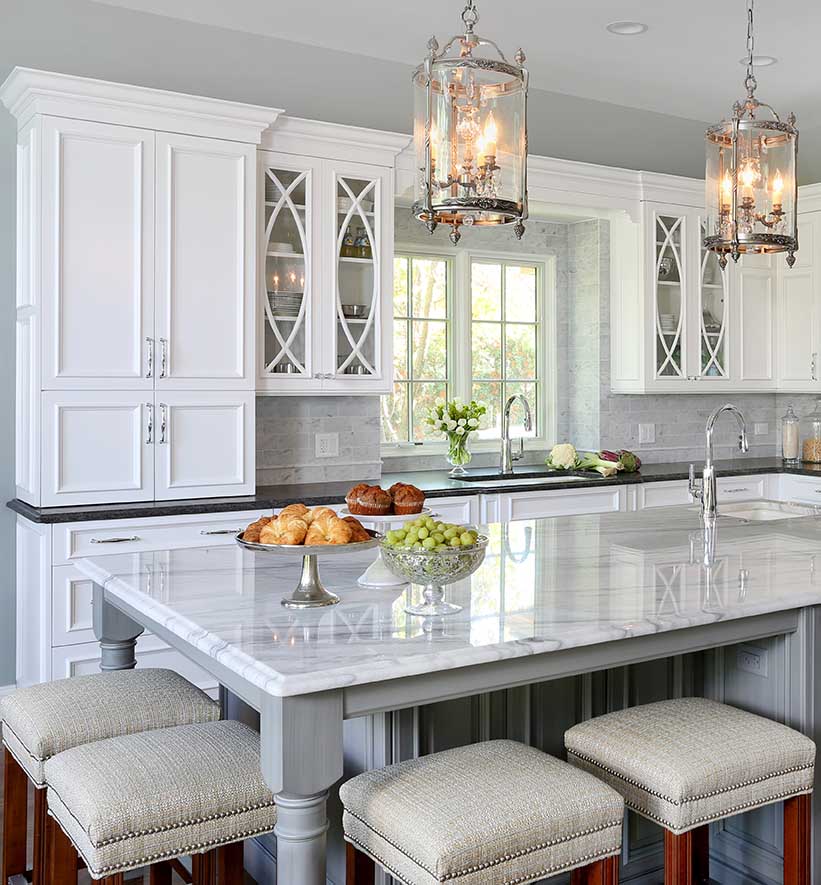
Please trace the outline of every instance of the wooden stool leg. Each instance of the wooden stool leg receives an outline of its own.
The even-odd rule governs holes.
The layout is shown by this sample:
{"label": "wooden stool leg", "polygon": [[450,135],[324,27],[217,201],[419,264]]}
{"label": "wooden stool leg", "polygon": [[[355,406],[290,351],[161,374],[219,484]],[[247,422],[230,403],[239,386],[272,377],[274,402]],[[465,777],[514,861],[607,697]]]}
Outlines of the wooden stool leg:
{"label": "wooden stool leg", "polygon": [[783,879],[784,885],[810,885],[811,853],[811,829],[812,797],[808,794],[787,799],[784,804],[784,868]]}
{"label": "wooden stool leg", "polygon": [[172,885],[172,868],[169,862],[163,861],[151,865],[149,869],[149,885]]}
{"label": "wooden stool leg", "polygon": [[350,842],[346,842],[346,885],[374,885],[375,875],[375,865],[373,860],[363,853],[357,850]]}
{"label": "wooden stool leg", "polygon": [[618,856],[613,856],[571,871],[571,885],[618,885],[619,860]]}
{"label": "wooden stool leg", "polygon": [[2,867],[0,871],[0,882],[6,883],[9,877],[16,874],[26,874],[27,805],[28,776],[18,764],[8,749],[4,749],[4,783],[3,804]]}
{"label": "wooden stool leg", "polygon": [[236,842],[217,849],[217,862],[220,885],[244,885],[244,842]]}
{"label": "wooden stool leg", "polygon": [[47,885],[45,874],[48,852],[48,821],[46,789],[35,789],[33,840],[33,885]]}
{"label": "wooden stool leg", "polygon": [[192,879],[193,885],[216,885],[217,881],[217,850],[215,849],[202,854],[196,854],[192,856]]}
{"label": "wooden stool leg", "polygon": [[709,829],[706,825],[679,835],[664,829],[664,852],[665,866],[664,885],[706,885],[709,881]]}
{"label": "wooden stool leg", "polygon": [[49,818],[47,824],[48,828],[47,841],[49,849],[45,877],[45,881],[50,885],[77,885],[77,853],[72,844],[61,828],[53,819]]}
{"label": "wooden stool leg", "polygon": [[124,874],[120,873],[105,878],[100,881],[101,885],[124,885]]}

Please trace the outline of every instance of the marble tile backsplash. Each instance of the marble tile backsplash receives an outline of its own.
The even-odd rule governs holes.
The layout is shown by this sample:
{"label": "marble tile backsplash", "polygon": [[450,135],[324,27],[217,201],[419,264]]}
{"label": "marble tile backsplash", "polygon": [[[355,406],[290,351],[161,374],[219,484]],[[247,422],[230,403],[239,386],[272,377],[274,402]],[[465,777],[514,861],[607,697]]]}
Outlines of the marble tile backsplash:
{"label": "marble tile backsplash", "polygon": [[[347,397],[283,397],[259,396],[256,400],[256,477],[258,486],[329,481],[358,480],[375,480],[381,476],[379,398],[375,396]],[[338,433],[339,456],[316,458],[315,437],[316,433]]]}

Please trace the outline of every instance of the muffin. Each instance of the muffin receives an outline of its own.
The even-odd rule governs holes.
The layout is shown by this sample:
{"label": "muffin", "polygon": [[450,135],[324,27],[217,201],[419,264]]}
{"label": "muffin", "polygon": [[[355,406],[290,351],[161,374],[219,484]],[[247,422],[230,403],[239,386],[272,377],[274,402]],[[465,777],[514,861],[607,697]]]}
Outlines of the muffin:
{"label": "muffin", "polygon": [[363,512],[358,509],[359,495],[370,488],[369,484],[365,483],[360,483],[353,487],[347,494],[345,499],[349,512],[353,514],[360,514]]}
{"label": "muffin", "polygon": [[360,515],[369,516],[382,516],[390,514],[392,505],[392,500],[390,494],[378,486],[371,486],[360,492],[357,498],[355,512]]}
{"label": "muffin", "polygon": [[391,487],[390,492],[393,502],[393,512],[398,515],[403,515],[416,514],[421,512],[423,508],[425,500],[425,494],[419,489],[413,485],[401,483],[398,483]]}

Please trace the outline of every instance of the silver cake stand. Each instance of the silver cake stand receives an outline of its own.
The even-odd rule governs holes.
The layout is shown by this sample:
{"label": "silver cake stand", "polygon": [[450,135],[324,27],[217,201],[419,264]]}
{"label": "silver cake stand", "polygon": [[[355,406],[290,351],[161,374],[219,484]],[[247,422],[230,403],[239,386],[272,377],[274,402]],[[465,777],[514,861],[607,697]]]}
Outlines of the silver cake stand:
{"label": "silver cake stand", "polygon": [[348,554],[369,549],[378,545],[383,537],[375,531],[366,530],[371,537],[368,541],[358,542],[341,545],[278,545],[244,541],[242,531],[235,536],[236,542],[246,550],[291,558],[302,557],[302,571],[299,582],[290,595],[280,601],[285,608],[298,609],[319,608],[336,604],[340,602],[339,596],[327,590],[322,583],[319,572],[318,556],[334,556]]}

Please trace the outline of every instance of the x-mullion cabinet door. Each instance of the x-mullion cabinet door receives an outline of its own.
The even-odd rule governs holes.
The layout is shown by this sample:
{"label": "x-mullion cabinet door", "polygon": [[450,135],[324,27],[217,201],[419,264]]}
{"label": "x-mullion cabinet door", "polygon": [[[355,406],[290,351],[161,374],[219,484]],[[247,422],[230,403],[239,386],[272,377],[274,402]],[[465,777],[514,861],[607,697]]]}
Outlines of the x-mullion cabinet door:
{"label": "x-mullion cabinet door", "polygon": [[42,191],[43,380],[43,389],[152,389],[151,350],[154,319],[154,187],[155,133],[142,129],[46,116],[43,120]]}
{"label": "x-mullion cabinet door", "polygon": [[207,138],[157,133],[156,289],[157,389],[254,389],[254,310],[256,266],[256,153],[252,145]]}

